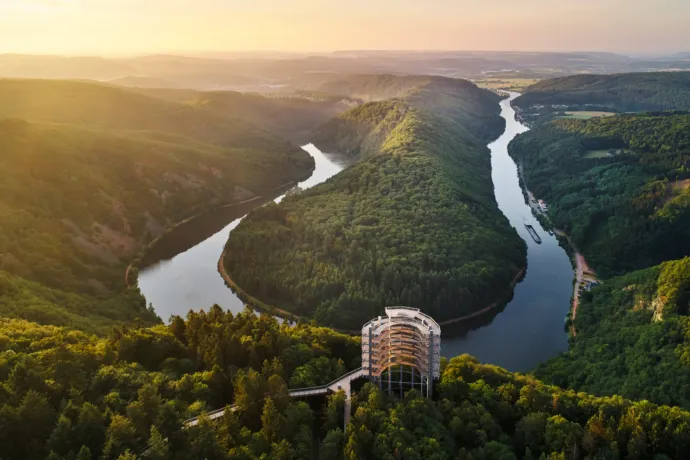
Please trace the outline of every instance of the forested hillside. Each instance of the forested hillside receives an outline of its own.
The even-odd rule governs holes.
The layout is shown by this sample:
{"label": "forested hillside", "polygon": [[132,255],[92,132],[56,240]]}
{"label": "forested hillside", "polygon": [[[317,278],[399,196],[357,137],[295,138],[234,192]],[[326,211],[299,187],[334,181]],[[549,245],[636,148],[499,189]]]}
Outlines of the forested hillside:
{"label": "forested hillside", "polygon": [[602,285],[583,295],[575,322],[577,336],[568,352],[539,366],[535,373],[540,378],[557,385],[601,395],[616,394],[635,399],[647,399],[657,403],[677,405],[690,409],[690,285],[690,258],[685,258],[608,280]]}
{"label": "forested hillside", "polygon": [[[357,86],[351,89],[347,84],[343,90],[357,94],[357,87],[374,85],[373,93],[381,92],[392,95],[392,99],[362,105],[342,114],[320,128],[316,133],[315,142],[326,150],[357,155],[375,152],[400,121],[408,108],[424,110],[451,120],[460,131],[468,131],[467,135],[483,140],[491,139],[502,131],[505,121],[497,115],[496,103],[499,97],[487,91],[479,92],[471,82],[437,77],[398,77],[401,81],[385,76],[361,76],[345,82]],[[393,82],[390,87],[386,87],[385,82]],[[376,89],[380,86],[387,89]]]}
{"label": "forested hillside", "polygon": [[[490,174],[490,156],[485,144],[490,135],[497,136],[503,127],[499,114],[499,97],[465,82],[437,79],[443,83],[416,89],[409,98],[367,104],[345,113],[324,127],[317,139],[332,139],[328,144],[361,157],[360,162],[323,184],[287,198],[278,205],[269,205],[252,213],[234,230],[226,247],[225,265],[233,280],[249,294],[297,314],[310,316],[325,324],[354,329],[381,312],[385,305],[407,305],[419,307],[439,321],[472,313],[510,294],[511,282],[525,265],[525,246],[496,206]],[[491,121],[483,130],[462,123],[471,116]],[[437,111],[434,101],[445,99]]]}
{"label": "forested hillside", "polygon": [[[224,203],[239,201],[270,191],[287,182],[305,178],[314,162],[306,153],[277,136],[258,129],[239,119],[225,117],[212,111],[162,101],[114,88],[89,83],[0,80],[0,165],[5,175],[0,186],[0,274],[5,288],[0,293],[0,315],[30,319],[43,324],[68,325],[101,332],[109,321],[157,321],[135,289],[125,291],[125,268],[145,244],[173,224],[200,211]],[[40,282],[45,288],[30,287],[26,280]]]}
{"label": "forested hillside", "polygon": [[268,131],[300,144],[311,142],[313,133],[316,128],[338,114],[358,105],[361,101],[349,97],[335,96],[313,93],[263,96],[258,94],[233,92],[206,92],[201,94],[191,103],[196,107],[201,107],[225,114],[235,114],[245,120]]}
{"label": "forested hillside", "polygon": [[537,105],[547,106],[562,105],[572,108],[580,108],[586,106],[595,106],[619,112],[628,112],[654,110],[670,110],[675,109],[690,110],[690,72],[649,72],[645,73],[630,73],[610,75],[579,75],[543,80],[527,88],[526,93],[514,100],[514,104],[524,109]]}
{"label": "forested hillside", "polygon": [[690,254],[690,166],[690,115],[682,113],[650,113],[584,120],[559,120],[541,126],[516,138],[509,146],[510,153],[523,167],[527,186],[538,198],[546,200],[550,206],[549,216],[555,225],[567,232],[593,268],[605,277],[654,265]]}
{"label": "forested hillside", "polygon": [[[356,411],[344,440],[344,457],[338,455],[338,449],[321,449],[323,459],[362,459],[401,458],[420,459],[499,459],[506,460],[529,459],[614,459],[618,458],[659,459],[684,458],[690,445],[690,413],[678,408],[654,405],[648,402],[632,402],[620,397],[598,398],[585,394],[545,385],[532,378],[509,373],[497,367],[478,364],[473,358],[466,355],[451,359],[442,372],[441,383],[437,386],[438,400],[434,403],[409,392],[403,401],[388,398],[372,386],[364,387],[353,404]],[[328,436],[325,441],[336,441],[339,437],[337,430]]]}
{"label": "forested hillside", "polygon": [[118,87],[86,82],[51,80],[22,80],[0,79],[0,118],[19,118],[32,121],[78,124],[108,130],[131,131],[152,131],[173,133],[206,143],[230,147],[279,151],[295,150],[288,142],[242,120],[241,113],[219,114],[199,107],[160,100]]}
{"label": "forested hillside", "polygon": [[[402,400],[382,394],[374,385],[366,384],[353,399],[353,417],[345,433],[342,428],[344,393],[331,394],[322,407],[312,408],[306,402],[289,398],[286,389],[323,383],[359,364],[359,341],[323,328],[279,325],[275,319],[248,312],[234,316],[215,307],[207,313],[190,313],[185,321],[177,317],[167,326],[140,329],[120,328],[104,339],[52,326],[40,326],[20,320],[0,320],[0,390],[0,443],[4,459],[191,459],[303,459],[312,458],[353,460],[391,458],[475,459],[598,458],[683,458],[690,447],[690,414],[682,409],[630,401],[619,397],[599,398],[558,388],[491,366],[481,365],[466,355],[444,363],[435,403],[412,391]],[[213,422],[202,417],[198,426],[183,428],[184,419],[233,402],[238,409]],[[322,441],[316,451],[314,439]]]}
{"label": "forested hillside", "polygon": [[[286,392],[287,386],[299,387],[326,383],[359,363],[359,341],[324,329],[307,326],[281,327],[276,320],[267,316],[257,317],[251,312],[233,316],[214,306],[208,313],[189,313],[186,322],[177,316],[168,328],[162,325],[147,329],[117,328],[106,338],[98,339],[80,332],[52,326],[41,326],[21,320],[0,320],[0,441],[3,459],[127,459],[131,458],[178,459],[273,458],[278,459],[308,459],[312,444],[312,430],[318,414],[302,401],[291,401]],[[181,423],[187,418],[234,402],[240,409],[214,424],[206,420],[194,428],[184,429]]]}
{"label": "forested hillside", "polygon": [[[444,80],[439,77],[416,75],[403,76],[386,74],[381,74],[377,75],[351,75],[325,82],[317,89],[324,93],[339,95],[345,95],[358,98],[368,102],[375,101],[379,101],[392,98],[404,97],[410,92],[418,89],[434,80]],[[460,80],[455,80],[456,84],[461,85]]]}

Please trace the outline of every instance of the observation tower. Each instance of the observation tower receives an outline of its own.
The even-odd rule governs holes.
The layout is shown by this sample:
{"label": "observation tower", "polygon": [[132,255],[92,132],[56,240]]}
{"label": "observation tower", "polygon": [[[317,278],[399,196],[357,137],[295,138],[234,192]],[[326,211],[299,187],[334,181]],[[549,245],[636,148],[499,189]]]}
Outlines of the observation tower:
{"label": "observation tower", "polygon": [[378,382],[380,389],[386,388],[388,392],[399,391],[401,398],[405,390],[416,388],[429,399],[433,393],[433,381],[440,378],[440,327],[436,321],[416,308],[399,306],[385,308],[386,317],[381,316],[366,323],[362,329],[362,374],[374,382]]}

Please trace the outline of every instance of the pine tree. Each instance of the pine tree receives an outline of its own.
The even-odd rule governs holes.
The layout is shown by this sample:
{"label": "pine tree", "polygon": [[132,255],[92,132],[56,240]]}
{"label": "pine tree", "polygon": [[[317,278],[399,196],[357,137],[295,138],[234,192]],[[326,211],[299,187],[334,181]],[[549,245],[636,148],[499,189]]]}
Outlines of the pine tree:
{"label": "pine tree", "polygon": [[90,449],[86,446],[82,446],[76,458],[76,460],[92,460],[92,454]]}
{"label": "pine tree", "polygon": [[261,419],[262,423],[262,432],[270,443],[276,442],[280,437],[283,427],[284,418],[278,411],[274,402],[271,398],[266,398]]}
{"label": "pine tree", "polygon": [[167,439],[163,437],[156,427],[152,425],[150,434],[149,443],[148,458],[155,460],[165,460],[169,459],[170,455],[170,450]]}

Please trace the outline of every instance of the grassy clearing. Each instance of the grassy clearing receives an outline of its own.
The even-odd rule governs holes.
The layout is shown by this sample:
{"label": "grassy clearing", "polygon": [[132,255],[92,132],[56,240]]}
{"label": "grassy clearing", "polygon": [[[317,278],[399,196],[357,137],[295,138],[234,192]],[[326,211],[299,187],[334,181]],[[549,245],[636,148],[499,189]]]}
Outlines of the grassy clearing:
{"label": "grassy clearing", "polygon": [[677,190],[682,191],[686,189],[690,188],[690,179],[686,179],[684,180],[675,181],[668,184],[672,190]]}
{"label": "grassy clearing", "polygon": [[599,158],[603,158],[611,156],[608,149],[603,149],[599,150],[592,150],[587,152],[584,156],[584,158],[591,159]]}
{"label": "grassy clearing", "polygon": [[492,89],[498,89],[522,92],[529,86],[539,81],[539,79],[529,78],[486,78],[484,79],[476,80],[472,81],[481,88]]}
{"label": "grassy clearing", "polygon": [[569,111],[564,113],[568,116],[563,118],[584,119],[589,119],[597,117],[604,117],[613,116],[617,114],[612,112],[594,111]]}

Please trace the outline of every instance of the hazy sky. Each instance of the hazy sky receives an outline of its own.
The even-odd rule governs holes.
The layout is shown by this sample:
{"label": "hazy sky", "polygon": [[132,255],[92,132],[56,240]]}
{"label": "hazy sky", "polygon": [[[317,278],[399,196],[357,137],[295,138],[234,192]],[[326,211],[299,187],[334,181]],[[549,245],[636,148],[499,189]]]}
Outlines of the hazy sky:
{"label": "hazy sky", "polygon": [[33,53],[94,54],[188,51],[279,50],[304,51],[326,51],[340,49],[450,49],[493,50],[605,50],[629,52],[690,51],[690,0],[314,0],[0,0],[0,52]]}

